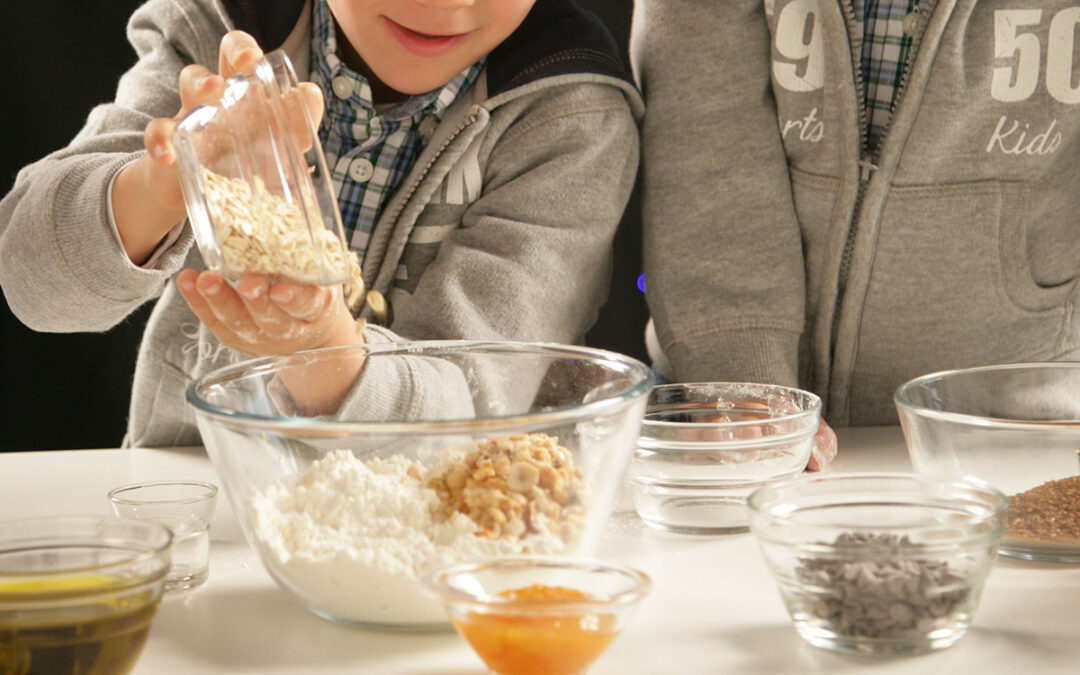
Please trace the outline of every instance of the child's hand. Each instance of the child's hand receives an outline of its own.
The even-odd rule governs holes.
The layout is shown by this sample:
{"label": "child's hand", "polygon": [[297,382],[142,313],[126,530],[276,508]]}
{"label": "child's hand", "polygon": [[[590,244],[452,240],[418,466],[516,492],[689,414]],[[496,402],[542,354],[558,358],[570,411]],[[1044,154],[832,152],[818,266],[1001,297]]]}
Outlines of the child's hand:
{"label": "child's hand", "polygon": [[[194,108],[200,105],[217,103],[221,96],[227,79],[239,73],[250,72],[263,56],[263,52],[253,37],[241,31],[232,31],[223,37],[220,44],[217,75],[198,63],[187,66],[179,74],[180,111],[173,118],[156,118],[148,124],[144,134],[145,155],[127,166],[119,173],[113,185],[112,199],[114,216],[125,251],[133,262],[140,264],[147,259],[169,230],[184,220],[186,213],[176,165],[176,152],[170,138],[178,122]],[[301,83],[301,90],[305,105],[317,122],[322,118],[323,102],[321,90],[312,83]],[[301,111],[297,109],[296,121],[298,128],[306,128]]]}
{"label": "child's hand", "polygon": [[819,471],[835,458],[838,452],[838,441],[835,431],[822,419],[814,440],[814,446],[807,467],[807,471]]}
{"label": "child's hand", "polygon": [[[779,422],[770,422],[772,415],[768,412],[772,407],[777,412],[797,413],[799,409],[790,401],[786,401],[788,407],[781,406],[777,409],[778,402],[767,403],[760,401],[746,400],[739,401],[737,407],[742,412],[730,412],[697,418],[696,422],[748,422],[758,420],[773,427],[777,431],[783,431]],[[825,468],[838,454],[838,443],[836,433],[823,418],[815,435],[810,457],[806,467],[806,471],[819,471]],[[751,424],[734,430],[723,430],[705,427],[701,429],[689,428],[680,434],[681,440],[700,441],[721,441],[736,438],[748,439],[762,437],[763,431],[761,426]],[[768,456],[771,451],[764,450],[755,453],[762,457]],[[761,414],[747,411],[756,409],[764,411]]]}
{"label": "child's hand", "polygon": [[362,343],[355,321],[343,300],[341,285],[325,286],[280,282],[271,285],[264,277],[253,275],[242,278],[234,288],[219,275],[211,271],[197,272],[188,268],[178,275],[177,283],[181,293],[197,316],[223,344],[242,353],[265,356],[287,354],[306,349]]}

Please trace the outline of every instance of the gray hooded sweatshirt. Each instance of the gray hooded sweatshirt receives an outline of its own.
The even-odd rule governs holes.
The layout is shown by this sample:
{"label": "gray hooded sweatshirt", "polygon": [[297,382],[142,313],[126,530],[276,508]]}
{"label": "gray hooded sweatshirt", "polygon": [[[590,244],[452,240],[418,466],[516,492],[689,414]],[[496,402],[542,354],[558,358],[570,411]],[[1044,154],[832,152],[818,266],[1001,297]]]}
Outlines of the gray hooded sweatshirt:
{"label": "gray hooded sweatshirt", "polygon": [[643,132],[645,258],[648,300],[659,342],[674,379],[768,381],[811,389],[825,398],[827,419],[834,425],[895,424],[894,389],[907,379],[927,372],[983,364],[1080,357],[1080,66],[1075,57],[1080,8],[1058,1],[1027,3],[937,0],[921,19],[900,98],[880,150],[871,157],[864,152],[866,119],[859,63],[861,39],[849,0],[639,0],[634,19],[631,57],[648,106]]}
{"label": "gray hooded sweatshirt", "polygon": [[[579,341],[594,321],[608,290],[613,236],[635,180],[639,154],[637,121],[643,112],[637,90],[621,66],[613,40],[599,21],[567,0],[539,0],[518,30],[490,54],[478,82],[450,107],[413,168],[386,205],[362,262],[366,286],[382,292],[394,305],[390,329],[368,328],[364,339],[374,342],[400,338],[529,340],[567,343]],[[181,68],[195,61],[216,71],[219,40],[228,29],[241,28],[256,36],[265,50],[284,48],[305,80],[311,31],[309,2],[293,0],[258,5],[232,0],[149,0],[130,19],[127,34],[140,59],[121,79],[115,100],[92,110],[85,125],[70,145],[23,169],[0,207],[0,284],[13,313],[34,330],[57,332],[108,330],[145,302],[158,298],[139,350],[125,445],[196,445],[200,438],[184,391],[194,378],[247,357],[223,347],[189,309],[170,279],[183,267],[204,268],[188,225],[149,267],[135,267],[125,255],[107,216],[107,187],[116,172],[143,152],[143,132],[150,119],[175,115],[180,106],[177,81]],[[391,380],[367,390],[386,394],[375,406],[391,407],[417,383]]]}

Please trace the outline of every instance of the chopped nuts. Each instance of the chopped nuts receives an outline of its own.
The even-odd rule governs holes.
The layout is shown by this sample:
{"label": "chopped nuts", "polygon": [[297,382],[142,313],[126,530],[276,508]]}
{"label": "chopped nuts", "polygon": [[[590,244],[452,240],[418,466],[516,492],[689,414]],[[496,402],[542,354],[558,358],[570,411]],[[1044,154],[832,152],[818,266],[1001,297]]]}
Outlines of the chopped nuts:
{"label": "chopped nuts", "polygon": [[576,541],[584,527],[586,485],[580,470],[573,468],[572,457],[567,449],[558,445],[554,437],[537,433],[497,438],[478,443],[476,449],[428,482],[439,498],[435,516],[445,519],[458,512],[468,515],[478,526],[477,537],[515,539],[537,533],[551,533],[569,544]]}
{"label": "chopped nuts", "polygon": [[510,466],[507,480],[509,489],[517,493],[525,493],[538,484],[539,480],[539,470],[535,465],[525,462],[516,462]]}

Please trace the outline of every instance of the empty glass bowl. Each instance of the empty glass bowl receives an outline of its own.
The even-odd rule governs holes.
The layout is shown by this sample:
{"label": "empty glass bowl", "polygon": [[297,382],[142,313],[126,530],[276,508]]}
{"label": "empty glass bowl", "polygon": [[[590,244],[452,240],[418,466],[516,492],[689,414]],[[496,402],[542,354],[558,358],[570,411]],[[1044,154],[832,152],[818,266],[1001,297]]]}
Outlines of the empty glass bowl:
{"label": "empty glass bowl", "polygon": [[644,573],[629,567],[596,561],[522,558],[509,558],[454,565],[428,574],[423,581],[425,592],[443,603],[455,628],[469,643],[495,675],[582,675],[606,650],[627,625],[640,602],[651,590],[651,581]]}
{"label": "empty glass bowl", "polygon": [[745,498],[757,487],[801,473],[807,465],[820,421],[821,401],[815,394],[774,384],[718,383],[659,384],[650,394],[635,453],[627,472],[627,488],[639,515],[648,525],[668,531],[701,534],[746,531],[749,521]]}
{"label": "empty glass bowl", "polygon": [[[636,438],[652,378],[649,366],[623,355],[582,347],[506,342],[439,341],[394,343],[318,350],[246,362],[206,375],[187,390],[205,445],[248,539],[275,580],[319,616],[368,627],[402,629],[446,629],[446,615],[439,603],[421,594],[418,578],[428,569],[460,561],[516,555],[584,555],[594,550],[609,515]],[[302,382],[319,383],[328,375],[356,377],[339,405],[304,413]]]}
{"label": "empty glass bowl", "polygon": [[88,517],[61,517],[0,522],[0,670],[4,673],[94,673],[123,674],[132,670],[142,650],[162,595],[169,559],[171,536],[167,528],[152,522],[123,519]]}
{"label": "empty glass bowl", "polygon": [[173,536],[171,552],[171,567],[166,579],[165,589],[167,593],[191,591],[205,583],[209,575],[210,528],[215,510],[218,492],[217,486],[207,482],[191,480],[166,480],[125,485],[111,490],[106,494],[114,513],[120,517],[145,519],[160,523],[169,528]]}
{"label": "empty glass bowl", "polygon": [[945,478],[973,478],[984,481],[1010,496],[1009,525],[1001,545],[1001,555],[1052,562],[1080,562],[1080,422],[1080,362],[1007,364],[939,372],[913,379],[897,389],[894,398],[912,463],[919,472]]}
{"label": "empty glass bowl", "polygon": [[1001,493],[985,485],[962,481],[951,482],[914,474],[839,474],[801,477],[759,489],[749,497],[751,527],[797,631],[809,644],[837,651],[872,654],[910,654],[945,648],[962,638],[971,623],[985,581],[992,568],[1005,524],[1006,499]]}

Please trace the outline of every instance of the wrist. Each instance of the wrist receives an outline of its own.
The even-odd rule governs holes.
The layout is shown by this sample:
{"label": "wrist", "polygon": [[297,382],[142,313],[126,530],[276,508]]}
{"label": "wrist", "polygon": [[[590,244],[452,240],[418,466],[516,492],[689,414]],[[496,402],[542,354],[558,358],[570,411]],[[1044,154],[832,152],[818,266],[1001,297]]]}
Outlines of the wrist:
{"label": "wrist", "polygon": [[331,325],[324,338],[315,348],[360,345],[365,343],[362,329],[364,324],[363,320],[354,319],[344,302],[339,300],[335,306],[335,315]]}
{"label": "wrist", "polygon": [[151,187],[150,172],[154,169],[152,160],[146,154],[139,159],[124,166],[116,176],[109,196],[115,225],[125,252],[136,265],[144,263],[170,231],[186,218],[186,211],[181,200],[175,205],[166,204],[156,196]]}

